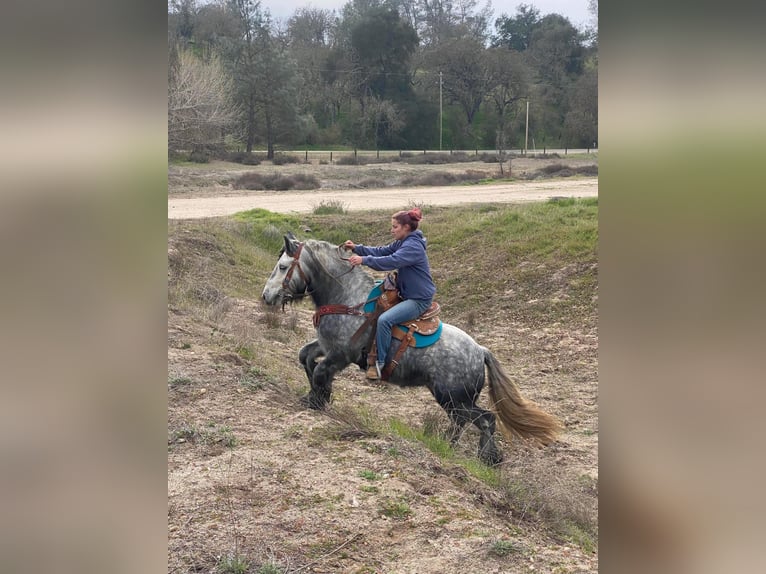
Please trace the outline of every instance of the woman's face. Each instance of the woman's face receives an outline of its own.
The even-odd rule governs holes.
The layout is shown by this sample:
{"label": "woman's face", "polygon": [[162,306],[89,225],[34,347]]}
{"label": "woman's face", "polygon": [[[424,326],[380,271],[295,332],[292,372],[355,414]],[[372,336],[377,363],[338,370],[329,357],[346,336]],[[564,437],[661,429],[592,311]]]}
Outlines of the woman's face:
{"label": "woman's face", "polygon": [[392,219],[391,224],[391,234],[395,240],[403,240],[410,232],[410,225],[401,225],[396,219]]}

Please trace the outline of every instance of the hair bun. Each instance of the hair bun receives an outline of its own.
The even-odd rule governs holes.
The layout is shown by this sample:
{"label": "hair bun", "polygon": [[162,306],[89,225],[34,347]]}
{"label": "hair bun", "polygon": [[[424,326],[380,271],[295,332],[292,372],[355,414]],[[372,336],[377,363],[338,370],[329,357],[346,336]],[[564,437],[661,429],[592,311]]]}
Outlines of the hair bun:
{"label": "hair bun", "polygon": [[415,207],[408,212],[408,214],[412,219],[416,221],[420,221],[422,219],[422,215],[421,210],[417,207]]}

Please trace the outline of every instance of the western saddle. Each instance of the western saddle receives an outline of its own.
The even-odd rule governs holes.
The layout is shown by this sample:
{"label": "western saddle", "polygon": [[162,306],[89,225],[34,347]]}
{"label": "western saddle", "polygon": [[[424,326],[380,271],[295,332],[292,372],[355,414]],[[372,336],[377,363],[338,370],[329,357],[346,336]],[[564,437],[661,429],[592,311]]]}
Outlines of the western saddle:
{"label": "western saddle", "polygon": [[[392,329],[392,337],[401,341],[392,358],[381,371],[381,379],[386,381],[397,366],[402,356],[408,347],[416,345],[415,332],[425,336],[434,334],[440,327],[440,305],[435,300],[428,309],[414,320],[407,321],[401,325],[406,326],[407,330],[402,329],[400,325],[395,325]],[[366,348],[370,349],[367,358],[368,369],[367,374],[368,378],[378,379],[376,367],[377,353],[375,337],[377,329],[377,320],[380,315],[402,301],[397,290],[383,290],[382,294],[378,297],[372,317],[372,329]]]}

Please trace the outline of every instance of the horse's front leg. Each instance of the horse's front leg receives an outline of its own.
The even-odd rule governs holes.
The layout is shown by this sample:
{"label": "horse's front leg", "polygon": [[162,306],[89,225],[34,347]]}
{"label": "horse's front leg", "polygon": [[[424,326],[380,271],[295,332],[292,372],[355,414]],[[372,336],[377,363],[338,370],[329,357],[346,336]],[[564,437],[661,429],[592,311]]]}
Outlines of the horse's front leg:
{"label": "horse's front leg", "polygon": [[349,360],[344,353],[336,352],[331,352],[326,356],[324,360],[315,365],[311,382],[311,389],[305,400],[308,407],[315,409],[321,409],[327,406],[330,402],[332,391],[332,381],[335,375],[349,364]]}
{"label": "horse's front leg", "polygon": [[313,378],[313,372],[316,367],[318,358],[324,356],[324,352],[319,343],[318,339],[314,339],[314,340],[302,347],[299,353],[299,360],[305,371],[309,382],[311,385]]}

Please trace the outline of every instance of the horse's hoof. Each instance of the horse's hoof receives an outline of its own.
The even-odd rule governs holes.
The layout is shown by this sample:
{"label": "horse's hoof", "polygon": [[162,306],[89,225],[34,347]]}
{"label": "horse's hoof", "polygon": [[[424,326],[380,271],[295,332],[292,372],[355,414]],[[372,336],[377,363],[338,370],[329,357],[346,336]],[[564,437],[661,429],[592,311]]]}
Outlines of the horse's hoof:
{"label": "horse's hoof", "polygon": [[310,394],[305,395],[299,399],[300,404],[305,407],[314,410],[322,410],[327,407],[327,402],[317,398],[313,396],[309,393]]}
{"label": "horse's hoof", "polygon": [[479,451],[479,457],[482,462],[489,466],[498,466],[503,462],[503,458],[500,452],[496,449],[485,449],[484,452]]}

